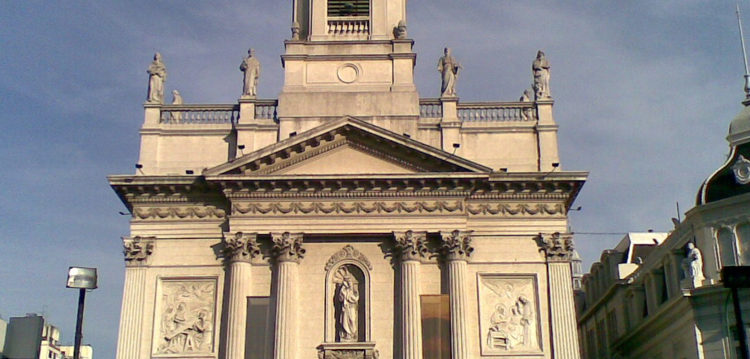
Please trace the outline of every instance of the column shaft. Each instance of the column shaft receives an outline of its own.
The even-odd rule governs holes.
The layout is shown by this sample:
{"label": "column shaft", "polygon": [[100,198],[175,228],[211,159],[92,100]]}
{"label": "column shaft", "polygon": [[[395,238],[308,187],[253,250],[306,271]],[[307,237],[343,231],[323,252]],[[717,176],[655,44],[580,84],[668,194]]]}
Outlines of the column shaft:
{"label": "column shaft", "polygon": [[291,261],[280,261],[277,266],[277,283],[275,329],[274,352],[274,359],[296,359],[297,331],[296,319],[297,313],[296,308],[302,304],[297,302],[297,289],[298,263]]}
{"label": "column shaft", "polygon": [[466,311],[467,295],[466,291],[467,263],[465,260],[450,260],[447,262],[448,270],[448,274],[451,322],[451,343],[452,359],[468,359],[468,343],[466,321]]}
{"label": "column shaft", "polygon": [[401,262],[401,294],[402,306],[401,311],[403,359],[422,359],[422,333],[420,303],[419,288],[420,283],[419,278],[420,262],[415,260],[407,260]]}
{"label": "column shaft", "polygon": [[125,280],[118,339],[117,354],[116,359],[137,359],[141,358],[141,340],[143,317],[143,310],[145,291],[145,287],[146,269],[139,267],[126,267],[125,274]]}
{"label": "column shaft", "polygon": [[235,261],[230,264],[230,282],[227,321],[227,334],[225,355],[226,359],[245,359],[245,354],[246,329],[247,319],[247,297],[250,295],[252,279],[252,267],[250,263],[243,261]]}
{"label": "column shaft", "polygon": [[548,263],[549,292],[550,294],[549,302],[551,310],[551,320],[552,338],[554,354],[555,359],[580,359],[577,331],[577,327],[573,297],[570,263],[566,261]]}

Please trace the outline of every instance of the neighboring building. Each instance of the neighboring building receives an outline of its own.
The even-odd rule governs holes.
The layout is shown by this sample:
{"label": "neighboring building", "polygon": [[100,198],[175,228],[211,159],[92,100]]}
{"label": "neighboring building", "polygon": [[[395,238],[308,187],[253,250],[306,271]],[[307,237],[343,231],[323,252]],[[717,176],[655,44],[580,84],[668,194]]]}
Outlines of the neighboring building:
{"label": "neighboring building", "polygon": [[[89,345],[81,345],[80,350],[80,359],[93,359],[93,347]],[[63,355],[61,359],[70,359],[74,358],[74,346],[60,346],[60,349]]]}
{"label": "neighboring building", "polygon": [[4,358],[5,348],[5,340],[7,331],[7,327],[8,323],[3,319],[0,316],[0,359]]}
{"label": "neighboring building", "polygon": [[[584,357],[589,359],[598,358],[738,358],[735,319],[728,288],[723,288],[720,278],[720,271],[723,266],[750,265],[750,160],[750,123],[750,97],[742,103],[747,107],[731,122],[728,139],[731,151],[727,161],[705,181],[699,190],[696,206],[686,213],[686,217],[681,223],[675,220],[675,228],[663,241],[653,233],[642,234],[640,256],[632,234],[624,239],[615,249],[604,252],[599,263],[592,265],[591,273],[584,276],[583,294],[578,296],[578,324]],[[746,324],[750,319],[750,291],[741,288],[742,308]],[[642,260],[636,261],[632,256],[638,256]],[[653,243],[649,244],[650,237],[654,237]]]}
{"label": "neighboring building", "polygon": [[59,347],[60,333],[58,328],[52,325],[48,324],[42,316],[33,313],[28,314],[24,317],[12,317],[10,318],[5,337],[5,347],[4,358],[13,359],[62,359],[62,355]]}
{"label": "neighboring building", "polygon": [[526,91],[520,102],[460,102],[455,90],[459,64],[447,48],[441,60],[442,98],[420,99],[412,76],[417,57],[406,31],[406,0],[294,0],[292,39],[284,42],[284,86],[278,99],[260,100],[255,95],[260,68],[252,50],[240,66],[245,75],[242,96],[237,103],[224,105],[182,104],[178,91],[172,104],[164,104],[165,67],[158,53],[149,69],[149,89],[136,174],[109,176],[110,184],[132,213],[130,237],[123,238],[126,268],[117,358],[324,358],[444,358],[465,359],[483,357],[579,358],[571,267],[573,244],[568,230],[568,212],[588,174],[561,170],[558,157],[557,131],[549,89],[549,63],[541,51],[533,63],[534,93]]}

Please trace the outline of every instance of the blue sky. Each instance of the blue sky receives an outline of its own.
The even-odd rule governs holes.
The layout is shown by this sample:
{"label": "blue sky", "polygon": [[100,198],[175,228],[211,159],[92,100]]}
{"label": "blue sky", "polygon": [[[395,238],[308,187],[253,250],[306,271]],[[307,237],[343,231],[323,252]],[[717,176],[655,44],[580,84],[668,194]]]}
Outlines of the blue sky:
{"label": "blue sky", "polygon": [[[242,1],[173,1],[0,1],[0,142],[0,189],[0,314],[5,318],[40,311],[63,330],[63,341],[72,343],[77,292],[63,287],[68,265],[96,266],[100,271],[100,288],[88,296],[84,341],[94,345],[96,357],[114,357],[124,271],[120,236],[128,235],[128,218],[117,213],[126,210],[105,181],[108,174],[134,173],[147,83],[145,71],[155,50],[161,52],[168,70],[167,92],[179,88],[186,103],[231,103],[239,97],[242,78],[237,66],[252,45],[264,67],[258,91],[261,98],[276,98],[283,82],[280,60],[284,39],[289,36],[290,1]],[[562,168],[592,172],[576,204],[584,210],[570,214],[574,233],[670,230],[677,200],[683,212],[692,207],[698,186],[724,159],[729,150],[725,138],[730,120],[741,110],[743,68],[733,2],[685,0],[635,1],[535,1],[467,0],[409,1],[408,30],[418,56],[415,79],[422,97],[437,97],[441,81],[434,66],[444,46],[450,46],[464,68],[457,86],[462,101],[515,101],[531,81],[530,65],[538,49],[545,51],[551,64],[551,88],[558,125]],[[577,244],[588,268],[602,250],[614,246],[623,235],[578,235]],[[741,4],[750,13],[750,3]]]}

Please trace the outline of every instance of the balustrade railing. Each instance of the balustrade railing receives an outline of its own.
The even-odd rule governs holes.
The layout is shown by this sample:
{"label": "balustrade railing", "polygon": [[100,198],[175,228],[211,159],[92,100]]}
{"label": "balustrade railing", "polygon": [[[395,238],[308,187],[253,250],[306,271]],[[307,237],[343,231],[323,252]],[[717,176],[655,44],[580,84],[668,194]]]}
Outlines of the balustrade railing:
{"label": "balustrade railing", "polygon": [[497,122],[510,121],[533,121],[536,117],[534,103],[530,102],[506,102],[502,103],[459,103],[457,106],[458,118],[462,121],[493,121]]}
{"label": "balustrade railing", "polygon": [[425,118],[442,118],[442,105],[438,99],[420,99],[420,117]]}
{"label": "balustrade railing", "polygon": [[328,20],[328,35],[351,35],[353,36],[364,35],[369,35],[369,17],[345,17],[343,18],[332,18]]}
{"label": "balustrade railing", "polygon": [[277,109],[278,101],[274,100],[260,100],[255,103],[255,119],[270,119],[276,121],[277,119]]}
{"label": "balustrade railing", "polygon": [[205,105],[194,105],[183,104],[179,105],[163,105],[161,108],[160,122],[167,124],[226,124],[237,123],[239,116],[239,105],[233,104]]}

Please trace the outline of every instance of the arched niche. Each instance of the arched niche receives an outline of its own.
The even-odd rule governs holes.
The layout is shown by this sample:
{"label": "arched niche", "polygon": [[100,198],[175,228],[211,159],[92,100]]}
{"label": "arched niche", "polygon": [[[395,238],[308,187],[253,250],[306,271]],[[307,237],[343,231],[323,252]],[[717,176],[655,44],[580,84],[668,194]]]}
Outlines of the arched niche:
{"label": "arched niche", "polygon": [[[370,271],[372,267],[368,259],[351,245],[347,245],[331,257],[326,264],[325,342],[330,343],[357,343],[370,342],[371,338],[371,290]],[[352,308],[356,308],[356,337],[346,338],[345,321],[351,329]],[[353,302],[356,297],[356,303]]]}

